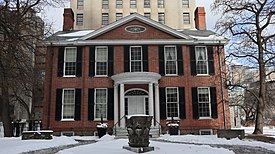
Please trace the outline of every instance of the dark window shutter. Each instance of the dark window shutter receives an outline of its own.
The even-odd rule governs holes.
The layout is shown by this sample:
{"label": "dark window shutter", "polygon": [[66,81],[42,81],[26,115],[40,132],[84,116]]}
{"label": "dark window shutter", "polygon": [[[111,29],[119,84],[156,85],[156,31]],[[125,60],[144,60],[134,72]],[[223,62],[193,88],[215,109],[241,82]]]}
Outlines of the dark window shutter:
{"label": "dark window shutter", "polygon": [[61,113],[62,115],[62,89],[57,89],[56,92],[56,108],[55,119],[56,121],[60,121],[62,116]]}
{"label": "dark window shutter", "polygon": [[92,77],[95,75],[95,48],[93,45],[91,48],[90,46],[89,57],[89,62],[90,60],[89,65],[89,76]]}
{"label": "dark window shutter", "polygon": [[212,113],[211,117],[215,119],[216,118],[218,118],[217,105],[216,91],[216,87],[210,87],[210,91],[211,103],[211,115]]}
{"label": "dark window shutter", "polygon": [[81,89],[75,89],[75,115],[74,120],[78,121],[81,120]]}
{"label": "dark window shutter", "polygon": [[94,89],[89,89],[88,92],[88,120],[94,120]]}
{"label": "dark window shutter", "polygon": [[113,57],[114,55],[113,46],[109,46],[108,49],[108,76],[112,76],[113,74],[113,69],[114,67],[113,62],[114,58]]}
{"label": "dark window shutter", "polygon": [[64,52],[65,48],[63,47],[59,47],[58,54],[58,70],[57,75],[58,77],[62,77],[63,76],[64,62]]}
{"label": "dark window shutter", "polygon": [[215,73],[214,63],[213,48],[214,47],[211,46],[207,47],[208,61],[209,74],[212,75],[216,74]]}
{"label": "dark window shutter", "polygon": [[191,75],[195,76],[196,74],[197,76],[196,67],[196,62],[195,51],[195,47],[194,46],[190,46],[190,60],[191,64],[190,62],[191,68]]}
{"label": "dark window shutter", "polygon": [[185,119],[186,118],[185,105],[185,91],[184,87],[179,87],[179,110],[180,114],[179,112],[180,119]]}
{"label": "dark window shutter", "polygon": [[76,77],[81,77],[82,75],[82,51],[83,53],[82,49],[84,48],[80,47],[77,47],[77,57],[76,72]]}
{"label": "dark window shutter", "polygon": [[182,47],[183,46],[179,45],[177,47],[177,57],[178,71],[178,75],[183,75],[184,68],[183,70],[184,67],[183,66],[183,60]]}
{"label": "dark window shutter", "polygon": [[130,60],[129,57],[130,59],[129,54],[130,50],[129,52],[129,46],[124,46],[124,72],[130,72]]}
{"label": "dark window shutter", "polygon": [[144,46],[146,45],[142,46],[142,50],[143,62],[143,72],[148,72],[148,46]]}
{"label": "dark window shutter", "polygon": [[112,88],[108,88],[108,105],[107,103],[108,109],[107,120],[114,120],[114,89]]}
{"label": "dark window shutter", "polygon": [[160,87],[159,89],[160,93],[159,97],[160,103],[160,119],[165,120],[167,118],[166,115],[166,96],[165,87]]}
{"label": "dark window shutter", "polygon": [[198,106],[198,96],[197,87],[192,87],[192,107],[193,111],[192,109],[193,113],[193,119],[199,119]]}
{"label": "dark window shutter", "polygon": [[164,46],[159,46],[159,72],[161,76],[164,76],[165,74],[165,66],[164,51]]}

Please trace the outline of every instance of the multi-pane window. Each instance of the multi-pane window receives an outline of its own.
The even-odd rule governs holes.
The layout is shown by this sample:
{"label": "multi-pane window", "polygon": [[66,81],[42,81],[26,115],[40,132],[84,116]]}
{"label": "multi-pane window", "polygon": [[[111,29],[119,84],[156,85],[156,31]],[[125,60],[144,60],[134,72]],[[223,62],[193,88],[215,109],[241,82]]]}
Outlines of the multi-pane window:
{"label": "multi-pane window", "polygon": [[164,8],[164,0],[158,0],[158,8]]}
{"label": "multi-pane window", "polygon": [[102,16],[102,25],[108,25],[109,23],[109,17],[108,13],[103,13]]}
{"label": "multi-pane window", "polygon": [[183,23],[186,24],[190,24],[190,14],[188,13],[183,13]]}
{"label": "multi-pane window", "polygon": [[77,0],[77,9],[83,9],[84,7],[84,0]]}
{"label": "multi-pane window", "polygon": [[151,18],[151,14],[149,13],[144,13],[144,15],[145,17],[150,19]]}
{"label": "multi-pane window", "polygon": [[182,0],[182,7],[185,8],[189,8],[189,0]]}
{"label": "multi-pane window", "polygon": [[198,106],[199,116],[200,118],[207,117],[207,118],[210,117],[211,113],[210,113],[211,111],[210,104],[211,106],[210,101],[210,94],[209,90],[210,91],[208,87],[198,87]]}
{"label": "multi-pane window", "polygon": [[121,9],[123,6],[123,1],[121,0],[116,0],[116,8]]}
{"label": "multi-pane window", "polygon": [[199,46],[195,48],[196,62],[196,68],[197,74],[208,74],[208,61],[207,48],[203,46],[199,47],[201,46]]}
{"label": "multi-pane window", "polygon": [[165,56],[165,73],[168,74],[177,74],[177,56],[176,47],[174,46],[165,46],[164,50]]}
{"label": "multi-pane window", "polygon": [[130,72],[142,72],[142,47],[140,46],[131,46],[130,49],[130,68],[131,68]]}
{"label": "multi-pane window", "polygon": [[123,14],[121,13],[116,13],[116,21],[121,19],[123,16]]}
{"label": "multi-pane window", "polygon": [[178,88],[174,87],[168,88],[167,86],[166,90],[166,94],[167,110],[167,116],[168,118],[175,117],[179,117],[178,114],[179,116],[178,111],[179,105],[178,101],[179,103],[178,94]]}
{"label": "multi-pane window", "polygon": [[63,93],[62,110],[62,119],[74,119],[75,103],[75,89],[63,89]]}
{"label": "multi-pane window", "polygon": [[65,48],[64,61],[64,75],[67,76],[72,76],[76,75],[76,66],[77,52],[77,48],[73,47],[67,47]]}
{"label": "multi-pane window", "polygon": [[76,19],[76,25],[81,26],[83,25],[83,14],[77,14]]}
{"label": "multi-pane window", "polygon": [[107,90],[106,88],[104,89],[95,89],[95,119],[106,118],[107,118]]}
{"label": "multi-pane window", "polygon": [[144,8],[150,8],[150,0],[144,0]]}
{"label": "multi-pane window", "polygon": [[130,0],[130,8],[136,8],[136,0]]}
{"label": "multi-pane window", "polygon": [[158,22],[164,24],[165,24],[165,14],[163,13],[158,13]]}
{"label": "multi-pane window", "polygon": [[102,0],[102,8],[104,9],[108,9],[109,7],[109,0]]}
{"label": "multi-pane window", "polygon": [[108,57],[108,47],[106,46],[102,46],[100,47],[96,47],[96,51],[95,55],[96,54],[95,58],[96,64],[95,62],[96,68],[96,75],[107,75],[107,71]]}

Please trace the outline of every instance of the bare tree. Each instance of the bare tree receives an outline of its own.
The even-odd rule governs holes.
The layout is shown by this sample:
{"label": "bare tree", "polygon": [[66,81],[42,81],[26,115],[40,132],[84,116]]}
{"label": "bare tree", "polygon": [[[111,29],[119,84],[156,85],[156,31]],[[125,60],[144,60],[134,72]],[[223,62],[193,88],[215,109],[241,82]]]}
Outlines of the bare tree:
{"label": "bare tree", "polygon": [[28,106],[22,97],[23,94],[25,98],[26,97],[32,97],[33,84],[36,79],[34,67],[34,57],[37,52],[36,47],[39,42],[43,41],[43,31],[44,23],[36,16],[36,12],[40,12],[46,5],[58,5],[63,3],[63,0],[7,0],[3,1],[0,1],[0,87],[2,96],[1,97],[1,110],[0,121],[3,121],[5,130],[5,136],[12,136],[12,129],[10,113],[10,105],[12,101],[16,100],[20,103],[26,108]]}
{"label": "bare tree", "polygon": [[255,129],[253,133],[256,134],[263,134],[263,127],[264,123],[263,120],[266,108],[266,83],[265,79],[267,74],[266,73],[266,69],[269,67],[274,66],[274,45],[275,35],[274,31],[275,19],[275,1],[273,0],[215,0],[212,6],[213,10],[216,11],[221,12],[222,16],[217,22],[216,27],[219,32],[230,37],[232,41],[229,51],[230,51],[230,56],[243,59],[245,63],[254,67],[258,68],[259,72],[259,91],[256,96],[257,102],[257,111]]}

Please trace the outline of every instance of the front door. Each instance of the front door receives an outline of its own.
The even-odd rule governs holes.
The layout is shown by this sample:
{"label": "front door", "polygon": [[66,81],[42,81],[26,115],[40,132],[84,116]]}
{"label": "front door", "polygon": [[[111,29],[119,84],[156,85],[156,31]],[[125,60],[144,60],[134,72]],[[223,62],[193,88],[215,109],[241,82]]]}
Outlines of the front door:
{"label": "front door", "polygon": [[141,114],[145,114],[145,97],[143,96],[130,96],[132,97],[128,97],[128,102],[127,100],[128,106],[128,115]]}

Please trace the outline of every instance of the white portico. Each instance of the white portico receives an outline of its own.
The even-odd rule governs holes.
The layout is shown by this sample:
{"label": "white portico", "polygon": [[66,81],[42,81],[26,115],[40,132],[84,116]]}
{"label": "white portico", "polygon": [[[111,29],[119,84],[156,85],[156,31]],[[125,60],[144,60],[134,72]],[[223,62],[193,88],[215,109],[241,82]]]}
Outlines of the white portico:
{"label": "white portico", "polygon": [[[120,120],[120,128],[125,128],[125,118],[120,119],[125,115],[136,114],[148,114],[154,117],[158,122],[160,121],[159,110],[159,89],[158,80],[162,77],[158,73],[150,72],[125,72],[127,73],[122,73],[114,75],[111,77],[114,81],[114,125]],[[124,86],[128,84],[148,84],[148,93],[146,90],[139,88],[131,88],[126,91]],[[156,126],[154,122],[152,122],[152,126]]]}

